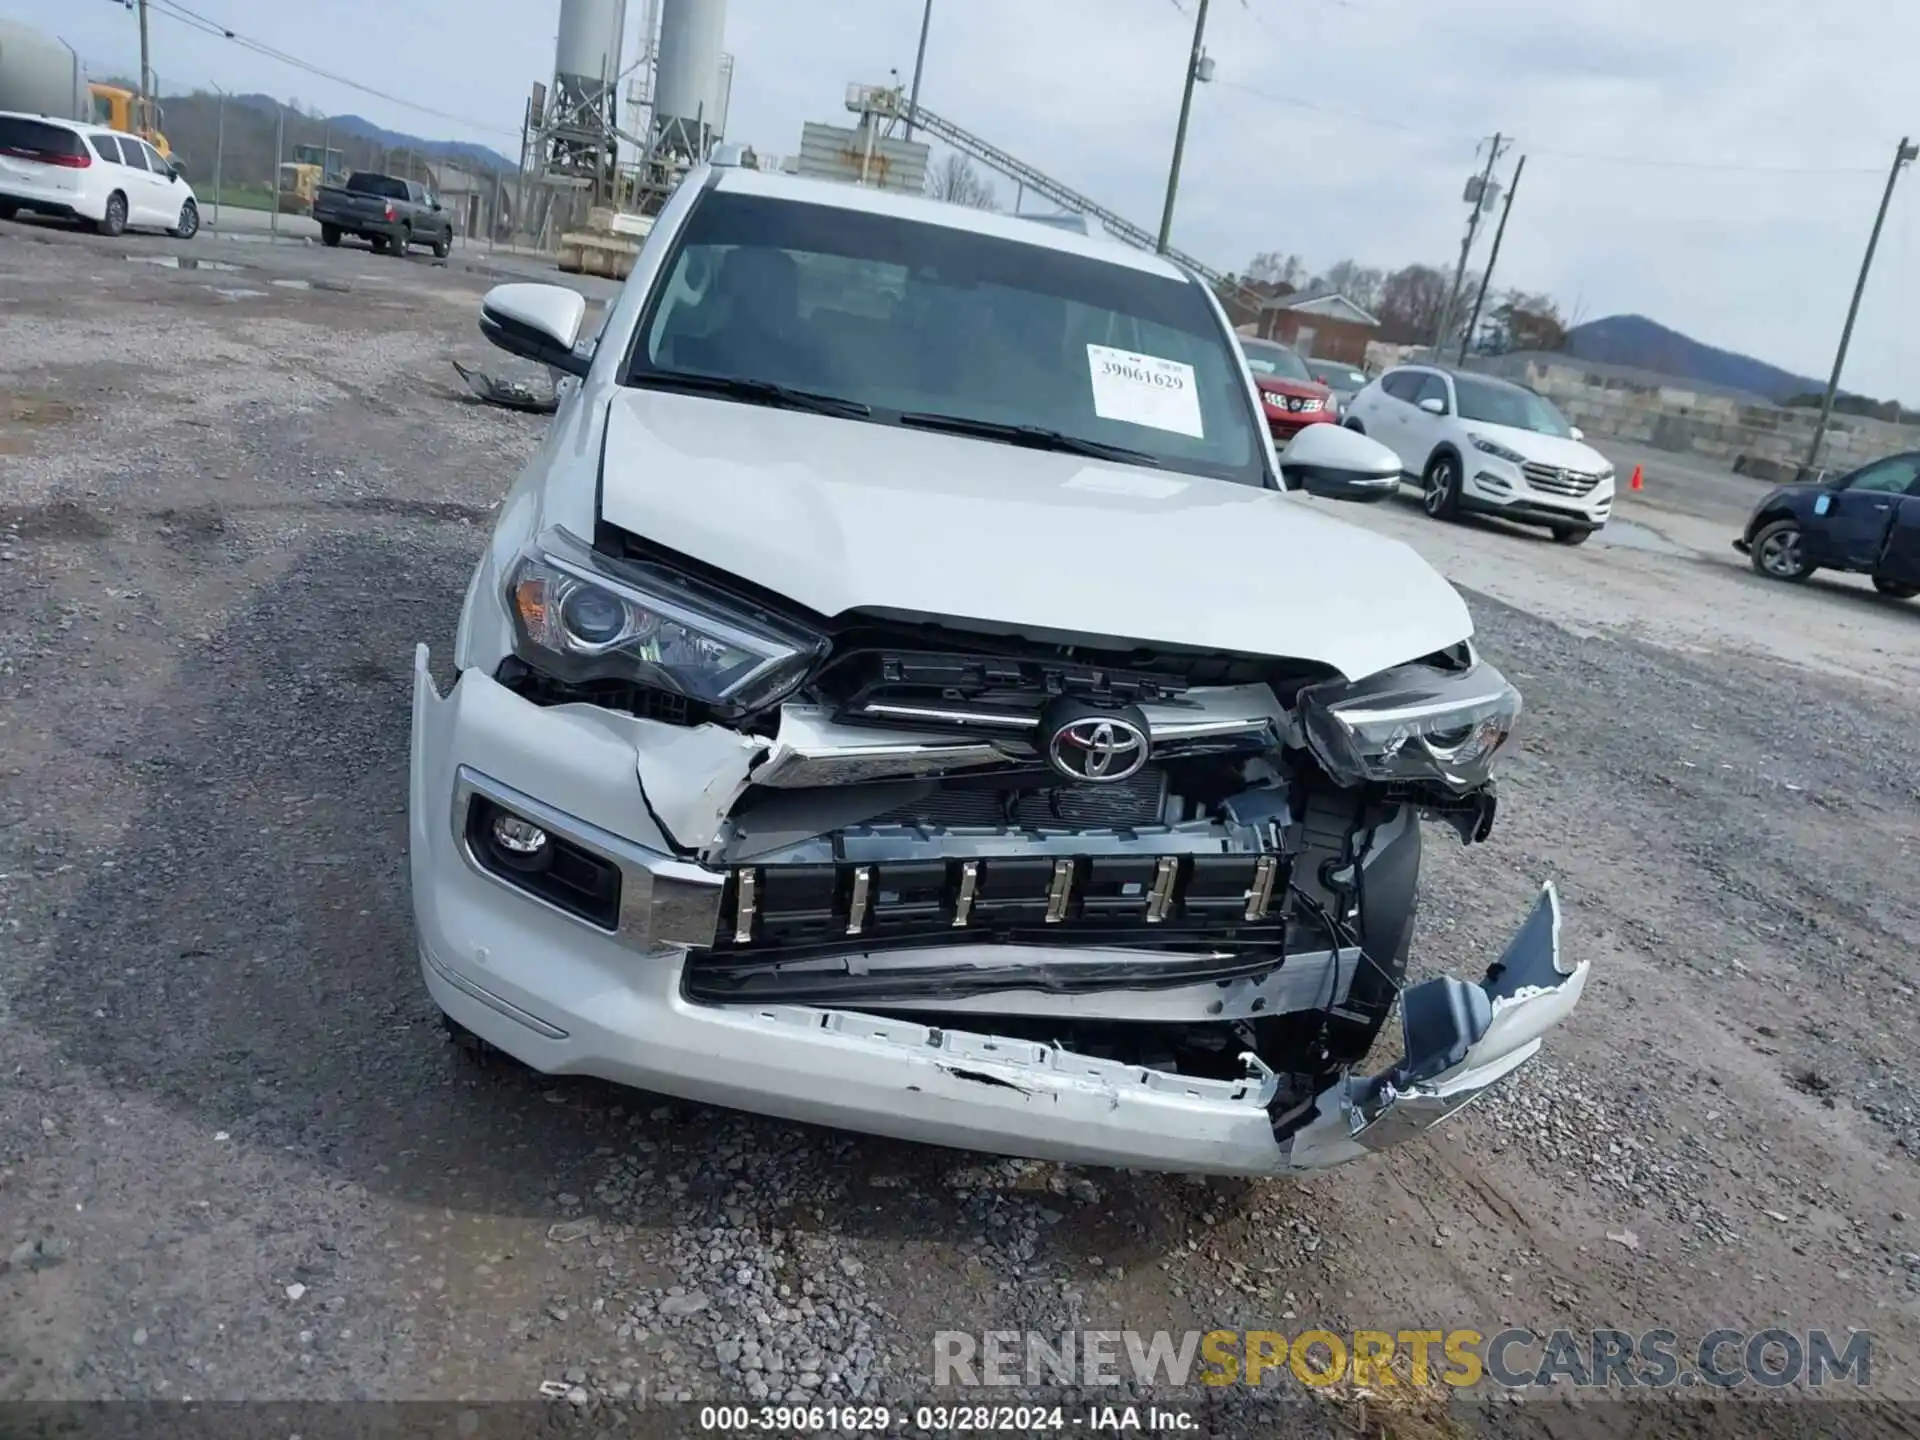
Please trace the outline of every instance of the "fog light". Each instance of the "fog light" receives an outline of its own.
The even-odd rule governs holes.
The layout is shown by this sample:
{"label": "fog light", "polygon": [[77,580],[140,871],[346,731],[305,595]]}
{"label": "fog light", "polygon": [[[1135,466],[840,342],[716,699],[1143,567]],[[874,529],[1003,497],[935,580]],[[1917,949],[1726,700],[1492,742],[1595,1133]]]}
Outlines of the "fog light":
{"label": "fog light", "polygon": [[503,811],[494,818],[491,829],[493,840],[506,851],[517,856],[530,858],[541,853],[549,843],[547,833],[536,824]]}

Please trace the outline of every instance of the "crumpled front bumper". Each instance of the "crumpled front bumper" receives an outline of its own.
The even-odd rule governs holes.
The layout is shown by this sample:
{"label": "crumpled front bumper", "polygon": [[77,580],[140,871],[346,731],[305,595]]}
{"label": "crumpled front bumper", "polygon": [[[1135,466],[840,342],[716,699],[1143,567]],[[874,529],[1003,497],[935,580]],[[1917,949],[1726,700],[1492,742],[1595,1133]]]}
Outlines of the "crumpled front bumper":
{"label": "crumpled front bumper", "polygon": [[[466,671],[444,699],[429,676],[424,645],[415,654],[409,849],[422,974],[437,1004],[455,1020],[542,1073],[589,1075],[702,1102],[921,1142],[1086,1164],[1197,1173],[1258,1174],[1325,1168],[1412,1137],[1485,1093],[1537,1054],[1541,1036],[1577,1004],[1589,966],[1566,966],[1558,947],[1558,907],[1551,886],[1481,985],[1408,991],[1408,1058],[1385,1077],[1343,1079],[1277,1133],[1271,1112],[1278,1080],[1254,1061],[1246,1079],[1216,1081],[1119,1064],[1028,1041],[804,1005],[697,1005],[684,998],[681,971],[710,872],[666,852],[639,781],[651,757],[632,724],[584,705],[544,709],[522,701],[478,671]],[[465,850],[459,799],[474,788],[538,800],[540,821],[579,843],[613,850],[636,886],[618,934],[545,905],[484,872]]]}

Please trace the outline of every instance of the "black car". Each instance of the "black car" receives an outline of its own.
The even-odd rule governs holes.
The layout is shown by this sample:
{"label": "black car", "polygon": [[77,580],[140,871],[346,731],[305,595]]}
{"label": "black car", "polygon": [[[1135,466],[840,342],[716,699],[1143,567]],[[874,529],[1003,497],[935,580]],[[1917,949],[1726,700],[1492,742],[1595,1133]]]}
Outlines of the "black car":
{"label": "black car", "polygon": [[1869,575],[1880,593],[1904,600],[1920,594],[1920,451],[1881,459],[1828,482],[1782,486],[1763,498],[1733,548],[1749,556],[1755,570],[1768,578],[1799,583],[1821,567]]}

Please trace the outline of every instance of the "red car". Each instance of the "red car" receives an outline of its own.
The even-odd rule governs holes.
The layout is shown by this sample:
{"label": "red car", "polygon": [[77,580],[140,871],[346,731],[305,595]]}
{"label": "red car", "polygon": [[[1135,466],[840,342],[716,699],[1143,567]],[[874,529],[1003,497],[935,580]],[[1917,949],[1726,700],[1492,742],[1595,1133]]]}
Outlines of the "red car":
{"label": "red car", "polygon": [[1241,347],[1261,395],[1264,414],[1275,443],[1283,444],[1309,424],[1337,422],[1340,416],[1331,389],[1314,378],[1303,359],[1289,347],[1270,341],[1242,338]]}

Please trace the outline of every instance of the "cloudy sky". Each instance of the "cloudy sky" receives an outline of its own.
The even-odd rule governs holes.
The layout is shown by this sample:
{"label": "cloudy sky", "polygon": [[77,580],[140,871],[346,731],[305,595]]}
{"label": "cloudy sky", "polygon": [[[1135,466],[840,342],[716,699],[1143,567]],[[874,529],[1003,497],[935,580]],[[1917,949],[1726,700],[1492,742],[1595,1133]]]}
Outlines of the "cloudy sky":
{"label": "cloudy sky", "polygon": [[[1213,0],[1207,36],[1217,75],[1197,93],[1174,243],[1221,268],[1240,268],[1259,250],[1295,251],[1317,266],[1349,255],[1370,264],[1451,263],[1466,214],[1459,195],[1482,137],[1503,130],[1529,158],[1502,259],[1502,282],[1549,291],[1579,318],[1639,311],[1703,340],[1824,378],[1895,144],[1920,124],[1911,60],[1920,52],[1920,5],[1857,0],[1607,0]],[[1159,213],[1196,0],[935,0],[922,103],[1150,228]],[[205,83],[273,93],[418,133],[490,141],[513,154],[524,93],[550,70],[560,0],[154,0],[192,11],[336,74],[461,118],[437,119],[267,58],[155,10],[152,59],[165,91]],[[844,86],[911,72],[922,0],[727,0],[727,48],[736,58],[730,136],[778,154],[796,150],[803,120],[846,122]],[[1920,348],[1913,343],[1920,172],[1895,199],[1846,375],[1847,388],[1920,401]],[[116,0],[0,0],[0,12],[60,34],[96,71],[137,69],[137,23]],[[643,0],[628,0],[635,30]]]}

